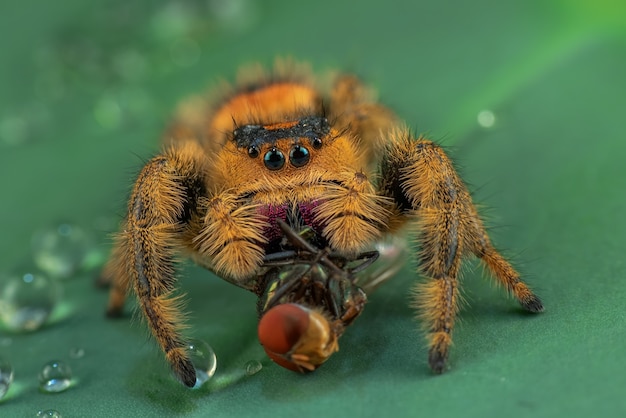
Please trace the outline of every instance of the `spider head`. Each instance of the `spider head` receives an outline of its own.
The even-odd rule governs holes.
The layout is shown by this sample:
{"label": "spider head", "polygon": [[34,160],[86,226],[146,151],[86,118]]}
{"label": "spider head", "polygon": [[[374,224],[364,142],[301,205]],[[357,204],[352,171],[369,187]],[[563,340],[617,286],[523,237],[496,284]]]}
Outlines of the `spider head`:
{"label": "spider head", "polygon": [[267,311],[260,320],[258,328],[259,340],[269,357],[275,362],[285,368],[303,373],[313,371],[326,361],[334,352],[338,351],[337,336],[326,317],[320,313],[299,304],[288,303],[278,305]]}
{"label": "spider head", "polygon": [[237,149],[247,152],[248,157],[254,159],[260,158],[265,169],[272,171],[277,171],[282,169],[287,165],[294,169],[304,168],[311,160],[311,154],[316,152],[322,148],[324,140],[329,137],[330,129],[328,121],[325,117],[315,116],[306,116],[295,121],[283,123],[278,123],[267,125],[246,125],[236,128],[233,133],[233,141]]}
{"label": "spider head", "polygon": [[236,190],[241,194],[292,189],[303,185],[331,179],[331,173],[336,173],[346,167],[359,167],[365,165],[360,163],[361,153],[356,153],[354,139],[344,133],[345,127],[337,128],[334,123],[336,116],[326,119],[323,100],[318,91],[306,82],[282,81],[252,87],[228,99],[218,107],[207,132],[213,142],[224,144],[218,151],[217,160],[211,173],[218,173],[219,179],[214,179],[214,184],[226,189]]}
{"label": "spider head", "polygon": [[290,121],[267,124],[254,124],[240,125],[233,129],[231,138],[221,150],[217,170],[222,176],[222,184],[227,188],[237,188],[240,194],[262,190],[284,190],[325,180],[334,180],[328,177],[340,171],[342,167],[359,165],[352,162],[359,157],[347,135],[340,134],[324,116],[306,114]]}

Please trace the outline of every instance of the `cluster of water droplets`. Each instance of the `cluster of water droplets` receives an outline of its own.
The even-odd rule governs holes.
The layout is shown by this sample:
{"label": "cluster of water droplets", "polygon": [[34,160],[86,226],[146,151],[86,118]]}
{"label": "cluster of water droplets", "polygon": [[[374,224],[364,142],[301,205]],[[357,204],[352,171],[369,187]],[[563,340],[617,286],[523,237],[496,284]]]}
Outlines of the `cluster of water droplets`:
{"label": "cluster of water droplets", "polygon": [[[80,226],[67,223],[61,223],[38,231],[32,237],[32,261],[16,268],[14,272],[3,274],[0,279],[0,322],[3,328],[17,335],[37,331],[49,321],[62,297],[62,290],[64,283],[86,271],[102,266],[103,256],[95,249],[93,236]],[[187,348],[196,371],[196,382],[195,389],[200,388],[214,376],[217,366],[216,354],[211,346],[201,339],[191,339]],[[39,374],[39,387],[42,392],[49,393],[63,392],[72,386],[72,369],[66,361],[54,360],[44,364]],[[0,400],[6,395],[14,378],[14,369],[6,359],[0,359]],[[244,365],[243,374],[250,376],[256,374],[262,369],[262,364],[254,359]],[[72,361],[85,357],[85,350],[80,347],[72,347],[67,354]],[[61,416],[57,410],[41,410],[37,416],[48,417]],[[0,349],[11,346],[13,338],[3,336],[0,340]]]}
{"label": "cluster of water droplets", "polygon": [[[8,357],[3,357],[2,353],[9,350],[21,335],[34,333],[51,321],[62,299],[65,282],[101,265],[104,256],[97,249],[91,234],[79,226],[68,223],[61,223],[39,230],[33,235],[30,259],[6,272],[0,272],[0,331],[4,334],[0,338],[0,400],[7,397],[14,378],[14,369]],[[49,393],[63,392],[72,385],[72,372],[70,366],[65,361],[48,361],[42,367],[39,374],[39,387],[42,392]],[[85,354],[85,349],[75,346],[68,351],[69,358],[74,360],[82,358]],[[40,410],[37,416],[46,417],[61,417],[57,410]],[[20,377],[18,369],[16,376]]]}
{"label": "cluster of water droplets", "polygon": [[[187,347],[193,365],[196,373],[196,383],[193,389],[198,389],[202,387],[214,377],[217,367],[217,360],[216,355],[212,347],[203,340],[195,338],[189,340]],[[249,377],[258,373],[262,370],[263,366],[258,360],[249,360],[244,364],[242,368],[235,368],[225,372],[217,378],[214,387],[224,387],[247,376]]]}
{"label": "cluster of water droplets", "polygon": [[[39,390],[44,393],[58,393],[63,392],[72,386],[73,382],[73,377],[71,369],[68,363],[58,360],[54,360],[44,364],[39,373]],[[14,379],[14,370],[11,364],[4,358],[0,357],[0,404],[7,395]],[[47,409],[45,410],[39,410],[36,415],[38,417],[61,417],[61,413],[53,409]],[[81,348],[73,348],[70,352],[70,357],[75,359],[84,357],[84,350]]]}
{"label": "cluster of water droplets", "polygon": [[32,259],[7,272],[0,272],[0,321],[7,330],[15,333],[36,331],[48,321],[62,298],[62,281],[75,277],[81,272],[100,265],[103,258],[102,254],[96,250],[92,236],[80,227],[67,223],[62,223],[52,227],[43,229],[35,233],[32,240]]}

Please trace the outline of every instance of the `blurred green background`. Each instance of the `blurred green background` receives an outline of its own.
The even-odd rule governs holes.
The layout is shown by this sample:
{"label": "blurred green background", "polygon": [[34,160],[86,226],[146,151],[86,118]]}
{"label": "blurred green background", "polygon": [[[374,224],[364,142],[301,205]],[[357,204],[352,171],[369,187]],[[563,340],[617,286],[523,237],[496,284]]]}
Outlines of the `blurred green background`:
{"label": "blurred green background", "polygon": [[[139,321],[108,321],[102,316],[107,294],[92,288],[93,271],[63,282],[65,299],[52,321],[36,333],[13,335],[0,328],[0,355],[14,364],[15,382],[0,405],[1,417],[34,416],[39,409],[57,409],[64,417],[153,416],[403,416],[614,417],[626,415],[625,219],[626,7],[623,1],[477,1],[355,2],[323,0],[299,4],[283,0],[59,1],[7,0],[0,5],[0,268],[8,272],[30,257],[32,233],[62,220],[83,226],[94,234],[103,252],[110,246],[107,236],[122,215],[128,188],[141,164],[158,150],[159,136],[178,100],[234,75],[240,65],[256,61],[268,64],[278,55],[307,60],[318,70],[338,69],[355,72],[379,90],[381,100],[398,111],[411,127],[446,145],[485,211],[496,244],[510,255],[546,303],[546,313],[532,317],[521,313],[516,304],[481,278],[481,270],[470,263],[463,280],[467,302],[457,327],[450,371],[439,377],[429,373],[423,340],[409,305],[408,289],[416,278],[409,266],[373,296],[364,314],[342,339],[341,351],[316,373],[302,377],[270,364],[256,340],[255,298],[193,266],[186,268],[181,286],[190,296],[189,310],[193,312],[189,334],[210,342],[218,356],[218,371],[213,381],[198,391],[187,391],[171,378],[164,361]],[[55,395],[39,393],[36,374],[44,363],[55,358],[67,360],[74,370],[75,383],[67,392]],[[265,365],[255,376],[245,376],[243,365],[254,358]],[[79,347],[86,351],[81,359],[69,358],[69,349]]]}

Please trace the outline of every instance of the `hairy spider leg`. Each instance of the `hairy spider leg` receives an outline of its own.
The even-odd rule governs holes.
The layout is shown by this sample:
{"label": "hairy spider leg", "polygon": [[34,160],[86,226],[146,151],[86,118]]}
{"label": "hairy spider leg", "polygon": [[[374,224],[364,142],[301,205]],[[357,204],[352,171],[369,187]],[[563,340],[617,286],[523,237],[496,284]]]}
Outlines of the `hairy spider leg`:
{"label": "hairy spider leg", "polygon": [[415,305],[427,333],[429,350],[429,364],[434,373],[442,373],[445,369],[452,340],[452,333],[459,303],[459,277],[461,262],[464,255],[472,253],[479,257],[496,279],[515,295],[523,308],[531,312],[540,312],[543,308],[540,300],[520,278],[519,274],[492,246],[467,189],[454,168],[449,158],[439,146],[423,138],[413,139],[407,131],[399,130],[391,135],[387,151],[380,165],[382,181],[380,187],[382,193],[396,200],[395,216],[417,219],[419,252],[418,257],[420,274],[427,278],[426,282],[416,284],[415,289]]}
{"label": "hairy spider leg", "polygon": [[108,316],[119,316],[122,312],[128,289],[132,286],[138,298],[139,307],[151,331],[179,379],[187,386],[195,386],[196,374],[187,352],[185,341],[180,332],[186,328],[180,306],[181,297],[173,295],[175,280],[174,260],[177,248],[183,247],[182,242],[196,210],[198,199],[206,193],[203,177],[205,169],[200,158],[203,152],[196,143],[188,143],[170,148],[163,154],[152,158],[140,172],[129,199],[128,214],[122,230],[116,237],[116,244],[111,258],[104,271],[103,283],[108,281],[112,284],[107,312]]}

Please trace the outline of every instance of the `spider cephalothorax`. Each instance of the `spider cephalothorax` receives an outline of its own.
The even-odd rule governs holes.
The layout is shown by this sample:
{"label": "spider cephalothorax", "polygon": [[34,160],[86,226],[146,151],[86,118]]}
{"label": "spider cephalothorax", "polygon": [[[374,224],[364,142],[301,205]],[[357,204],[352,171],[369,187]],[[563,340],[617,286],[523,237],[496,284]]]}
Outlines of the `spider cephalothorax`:
{"label": "spider cephalothorax", "polygon": [[178,298],[171,296],[175,286],[174,257],[180,251],[232,283],[259,295],[259,337],[269,355],[279,364],[297,371],[312,371],[337,350],[339,337],[364,308],[367,292],[392,275],[394,267],[366,273],[376,265],[376,244],[402,230],[404,225],[412,222],[420,250],[416,253],[423,282],[415,285],[416,304],[428,335],[430,367],[438,374],[445,369],[458,302],[458,278],[462,256],[477,255],[499,283],[515,296],[525,310],[537,313],[543,309],[541,302],[521,280],[518,273],[492,246],[467,190],[443,150],[431,141],[411,135],[391,111],[376,102],[371,94],[354,76],[339,75],[327,89],[303,71],[279,64],[270,76],[260,73],[217,101],[194,100],[182,108],[165,139],[166,149],[145,165],[134,184],[124,225],[101,281],[112,284],[108,314],[120,315],[128,289],[133,287],[142,313],[177,376],[187,387],[195,385],[195,372],[186,349]]}

